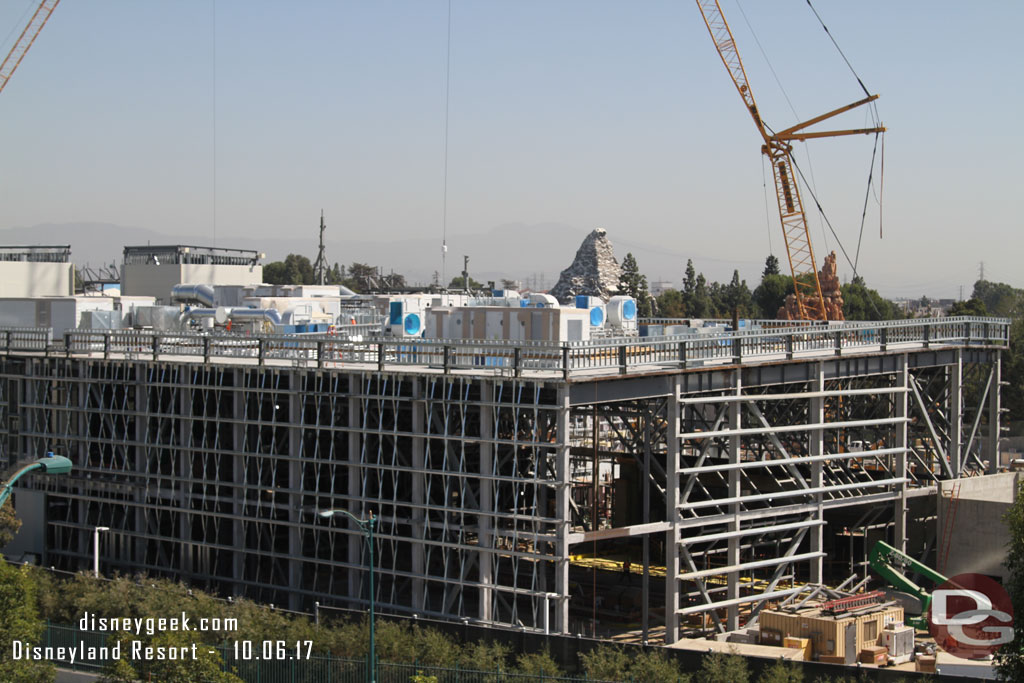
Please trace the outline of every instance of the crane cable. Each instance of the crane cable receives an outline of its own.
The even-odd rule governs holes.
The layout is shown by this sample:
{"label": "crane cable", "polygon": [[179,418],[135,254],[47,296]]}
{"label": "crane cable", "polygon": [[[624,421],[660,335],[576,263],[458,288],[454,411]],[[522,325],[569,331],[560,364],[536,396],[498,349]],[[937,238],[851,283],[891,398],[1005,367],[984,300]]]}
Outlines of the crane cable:
{"label": "crane cable", "polygon": [[440,287],[446,287],[446,265],[447,243],[446,239],[447,223],[448,168],[449,134],[450,72],[451,35],[452,17],[451,0],[449,0],[448,5],[445,88],[444,140],[442,223],[442,273]]}
{"label": "crane cable", "polygon": [[863,205],[861,221],[856,253],[854,261],[854,270],[856,273],[857,264],[859,264],[859,258],[867,212],[868,202],[871,196],[873,173],[876,156],[878,149],[880,133],[876,133],[873,150],[871,164],[869,168],[869,172]]}
{"label": "crane cable", "polygon": [[[736,5],[751,35],[794,117],[798,122],[801,118],[781,81],[770,59],[746,13],[740,1],[736,0]],[[811,180],[816,190],[816,180],[809,148],[805,146],[803,149],[807,159]],[[829,239],[819,215],[819,226],[822,231],[822,237],[828,250],[830,248]],[[762,120],[762,124],[773,134],[775,133],[767,123]],[[771,252],[771,241],[769,245]]]}
{"label": "crane cable", "polygon": [[[859,276],[856,266],[851,260],[839,237],[831,223],[813,190],[808,184],[802,170],[796,162],[795,158],[790,154],[790,160],[811,196],[820,214],[835,238],[847,262],[853,270],[853,274],[855,281]],[[875,304],[871,297],[865,297],[880,320],[882,315],[878,308]]]}

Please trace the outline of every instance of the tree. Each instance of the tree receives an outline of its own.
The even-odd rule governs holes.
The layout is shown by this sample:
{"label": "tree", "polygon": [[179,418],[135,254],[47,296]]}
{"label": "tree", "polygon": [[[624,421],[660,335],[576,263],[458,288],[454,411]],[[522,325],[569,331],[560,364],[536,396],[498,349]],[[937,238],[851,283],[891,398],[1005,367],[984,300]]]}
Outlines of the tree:
{"label": "tree", "polygon": [[654,302],[649,290],[646,276],[641,274],[636,260],[632,253],[628,253],[622,262],[619,283],[619,292],[631,296],[636,300],[638,317],[647,318],[653,316]]}
{"label": "tree", "polygon": [[609,681],[621,681],[628,680],[631,658],[620,647],[600,645],[590,651],[579,655],[580,662],[589,679]]}
{"label": "tree", "polygon": [[972,297],[982,300],[990,316],[1017,317],[1021,315],[1021,308],[1024,301],[1024,290],[1017,289],[1005,283],[997,283],[984,280],[975,281]]}
{"label": "tree", "polygon": [[636,657],[632,658],[629,670],[629,679],[638,683],[660,683],[665,682],[688,683],[691,677],[683,674],[677,661],[666,655],[664,651],[658,650],[648,650]]}
{"label": "tree", "polygon": [[681,318],[685,316],[683,296],[681,292],[675,289],[668,289],[658,296],[656,301],[658,310],[660,315],[667,318]]}
{"label": "tree", "polygon": [[779,261],[774,255],[770,255],[766,258],[765,267],[762,276],[762,280],[770,276],[780,274]]}
{"label": "tree", "polygon": [[307,257],[295,254],[289,254],[283,262],[272,262],[265,265],[263,269],[263,277],[266,282],[272,284],[315,284],[316,276],[311,262]]}
{"label": "tree", "polygon": [[[464,276],[459,275],[454,277],[449,284],[448,289],[461,291],[466,289],[466,281]],[[469,279],[469,288],[471,291],[476,290],[484,289],[484,284],[477,281],[470,276]]]}
{"label": "tree", "polygon": [[738,271],[735,269],[729,285],[725,289],[725,308],[722,312],[727,315],[731,316],[734,311],[738,312],[739,318],[750,317],[756,314],[753,298],[745,280],[741,282]]}
{"label": "tree", "polygon": [[701,662],[701,667],[697,674],[697,682],[702,683],[745,683],[751,679],[747,661],[739,655],[717,652],[703,656]]}
{"label": "tree", "polygon": [[23,523],[16,515],[12,505],[0,506],[0,549],[9,544],[14,538]]}
{"label": "tree", "polygon": [[688,318],[699,318],[714,317],[716,313],[711,293],[705,277],[702,273],[697,276],[693,296],[686,306],[686,313]]}
{"label": "tree", "polygon": [[758,683],[802,683],[803,679],[803,671],[798,665],[779,659],[774,662],[771,666],[764,668],[758,679]]}
{"label": "tree", "polygon": [[[107,667],[103,680],[115,683],[139,680],[172,681],[183,683],[242,683],[242,679],[231,673],[222,671],[223,660],[218,652],[208,644],[192,641],[185,633],[178,631],[163,631],[151,637],[144,647],[153,647],[154,651],[173,652],[186,652],[186,657],[176,657],[144,659],[136,661],[135,666],[128,665],[121,660]],[[139,637],[121,632],[122,653],[129,650],[130,641]]]}
{"label": "tree", "polygon": [[532,653],[522,652],[516,659],[516,672],[526,676],[537,677],[538,680],[561,677],[564,673],[551,656],[548,650]]}
{"label": "tree", "polygon": [[27,566],[15,567],[0,558],[0,642],[3,646],[0,650],[0,679],[6,683],[34,683],[54,680],[55,670],[52,664],[30,659],[14,659],[14,644],[27,642],[33,646],[39,645],[44,626],[37,609],[37,585]]}
{"label": "tree", "polygon": [[842,285],[841,292],[844,302],[843,309],[844,317],[848,320],[877,320],[887,320],[900,319],[904,317],[902,313],[896,305],[882,297],[876,290],[868,288],[861,277],[856,277],[849,283]]}
{"label": "tree", "polygon": [[[1009,533],[1005,565],[1009,571],[1009,578],[1005,587],[1011,598],[1014,615],[1024,614],[1024,482],[1018,488],[1014,503],[1002,517]],[[1000,679],[1010,681],[1024,681],[1024,629],[1015,627],[1013,641],[1002,646],[996,653],[996,666]]]}
{"label": "tree", "polygon": [[978,316],[982,317],[987,315],[987,310],[984,302],[978,298],[973,297],[965,301],[959,301],[954,303],[950,308],[947,315],[952,316]]}
{"label": "tree", "polygon": [[752,292],[752,298],[759,311],[759,317],[770,319],[776,318],[779,310],[783,307],[787,295],[793,292],[792,278],[778,274],[768,274],[762,278],[760,285]]}

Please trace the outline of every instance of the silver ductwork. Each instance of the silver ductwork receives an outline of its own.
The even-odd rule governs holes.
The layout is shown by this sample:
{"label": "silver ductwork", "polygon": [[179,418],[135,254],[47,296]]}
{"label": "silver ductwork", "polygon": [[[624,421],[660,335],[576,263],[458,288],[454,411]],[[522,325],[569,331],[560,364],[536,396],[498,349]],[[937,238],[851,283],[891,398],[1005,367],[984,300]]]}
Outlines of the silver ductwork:
{"label": "silver ductwork", "polygon": [[173,303],[200,303],[207,307],[211,308],[215,306],[215,291],[212,286],[205,284],[177,284],[172,287],[171,294],[171,299]]}
{"label": "silver ductwork", "polygon": [[280,326],[282,323],[281,317],[278,311],[274,309],[233,308],[228,314],[229,320],[246,320],[261,319],[266,320],[272,323],[276,326]]}

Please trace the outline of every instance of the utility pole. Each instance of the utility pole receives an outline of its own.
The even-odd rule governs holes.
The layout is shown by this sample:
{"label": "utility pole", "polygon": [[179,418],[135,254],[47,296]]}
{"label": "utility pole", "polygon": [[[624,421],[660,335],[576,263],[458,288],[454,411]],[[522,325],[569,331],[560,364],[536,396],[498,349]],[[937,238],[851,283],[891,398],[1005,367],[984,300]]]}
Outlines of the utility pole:
{"label": "utility pole", "polygon": [[469,277],[468,268],[469,257],[466,255],[464,255],[464,269],[462,273],[464,280],[464,284],[465,292],[468,294],[470,291]]}
{"label": "utility pole", "polygon": [[326,262],[324,238],[325,227],[324,213],[322,208],[319,230],[319,247],[318,254],[314,268],[317,276],[317,281],[319,285],[325,285],[326,267]]}

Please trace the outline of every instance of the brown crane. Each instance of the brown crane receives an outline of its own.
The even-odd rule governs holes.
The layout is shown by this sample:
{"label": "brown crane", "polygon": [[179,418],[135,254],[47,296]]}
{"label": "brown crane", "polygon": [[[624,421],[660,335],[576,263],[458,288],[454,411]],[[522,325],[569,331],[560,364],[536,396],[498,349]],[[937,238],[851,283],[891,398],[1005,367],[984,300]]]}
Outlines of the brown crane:
{"label": "brown crane", "polygon": [[769,158],[774,176],[777,199],[799,316],[806,320],[827,320],[826,311],[813,250],[798,185],[793,172],[792,142],[818,138],[884,132],[884,127],[820,132],[804,132],[808,127],[875,100],[879,95],[871,95],[863,99],[775,133],[763,122],[752,93],[731,31],[722,13],[718,0],[696,0],[719,54],[763,139],[762,153]]}
{"label": "brown crane", "polygon": [[9,80],[58,4],[60,0],[42,0],[16,42],[0,66],[0,93],[3,90]]}

